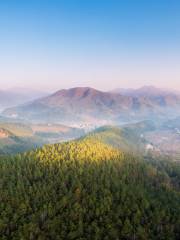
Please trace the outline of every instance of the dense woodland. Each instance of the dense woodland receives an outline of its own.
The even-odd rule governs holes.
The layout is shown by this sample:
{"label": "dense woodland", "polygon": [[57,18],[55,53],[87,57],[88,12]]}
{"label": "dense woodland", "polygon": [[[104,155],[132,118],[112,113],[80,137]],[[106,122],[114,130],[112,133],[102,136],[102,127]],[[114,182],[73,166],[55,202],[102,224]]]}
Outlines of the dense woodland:
{"label": "dense woodland", "polygon": [[123,153],[122,152],[91,137],[61,144],[49,145],[35,151],[14,156],[5,157],[1,157],[0,162],[0,240],[69,240],[73,239],[82,240],[116,240],[120,239],[131,240],[147,240],[152,239],[167,240],[180,239],[180,164],[171,162],[151,159],[149,156],[144,159]]}

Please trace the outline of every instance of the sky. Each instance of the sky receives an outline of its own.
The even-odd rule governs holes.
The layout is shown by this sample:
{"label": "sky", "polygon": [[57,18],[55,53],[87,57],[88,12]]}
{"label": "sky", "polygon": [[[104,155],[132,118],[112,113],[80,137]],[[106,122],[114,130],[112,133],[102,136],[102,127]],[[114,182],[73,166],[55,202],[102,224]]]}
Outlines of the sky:
{"label": "sky", "polygon": [[0,89],[16,87],[34,88],[42,90],[54,90],[65,88],[80,86],[89,86],[104,90],[119,88],[132,88],[147,85],[154,85],[158,87],[180,89],[180,0],[175,0],[64,0],[0,0]]}

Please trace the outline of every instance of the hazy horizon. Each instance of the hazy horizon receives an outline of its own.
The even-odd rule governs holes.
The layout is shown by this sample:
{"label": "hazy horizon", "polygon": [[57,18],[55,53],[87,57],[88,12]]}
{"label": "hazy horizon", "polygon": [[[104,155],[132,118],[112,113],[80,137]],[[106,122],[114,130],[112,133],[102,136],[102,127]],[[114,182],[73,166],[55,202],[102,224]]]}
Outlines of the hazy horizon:
{"label": "hazy horizon", "polygon": [[0,91],[5,91],[9,92],[14,91],[19,92],[17,91],[24,93],[22,92],[31,91],[36,91],[40,93],[40,92],[44,93],[49,94],[53,93],[57,91],[67,89],[65,90],[76,88],[90,88],[98,90],[104,92],[109,92],[122,89],[127,90],[129,89],[136,90],[146,87],[151,87],[157,89],[173,91],[178,91],[179,93],[179,89],[172,88],[168,87],[164,87],[153,85],[142,85],[134,87],[126,87],[121,86],[119,87],[106,89],[102,88],[95,87],[88,85],[71,85],[73,86],[65,87],[59,87],[43,88],[44,89],[40,88],[33,87],[23,86],[25,87],[19,86],[13,86],[5,88],[0,88]]}
{"label": "hazy horizon", "polygon": [[88,86],[106,91],[107,90],[117,88],[138,88],[145,85],[155,85],[156,87],[177,89],[180,90],[180,49],[179,45],[180,37],[180,15],[179,17],[180,3],[177,1],[161,0],[144,1],[140,0],[135,2],[131,0],[122,2],[114,1],[86,1],[78,0],[75,2],[71,0],[61,1],[51,0],[53,1],[23,1],[19,0],[15,1],[0,1],[0,27],[1,31],[0,46],[0,77],[1,89],[5,89],[14,87],[33,88],[45,91],[54,91],[58,89],[82,86]]}

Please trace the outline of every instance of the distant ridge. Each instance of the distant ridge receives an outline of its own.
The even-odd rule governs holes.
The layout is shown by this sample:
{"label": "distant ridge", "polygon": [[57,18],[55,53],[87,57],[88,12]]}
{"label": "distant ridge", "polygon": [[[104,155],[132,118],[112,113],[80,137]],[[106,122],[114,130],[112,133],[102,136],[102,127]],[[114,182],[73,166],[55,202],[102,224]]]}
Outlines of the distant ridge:
{"label": "distant ridge", "polygon": [[134,96],[138,97],[143,96],[147,96],[151,97],[156,96],[164,96],[171,95],[171,94],[175,96],[176,95],[180,95],[180,93],[178,91],[161,88],[158,88],[154,86],[150,85],[148,86],[143,86],[139,88],[136,89],[132,88],[126,88],[128,89],[120,88],[115,89],[111,92],[116,93],[117,93],[128,96]]}
{"label": "distant ridge", "polygon": [[28,102],[34,100],[38,98],[44,97],[48,95],[49,94],[41,91],[33,90],[22,88],[12,88],[10,89],[4,90],[0,90],[0,110],[9,107],[13,107],[17,105],[24,104],[22,103]]}

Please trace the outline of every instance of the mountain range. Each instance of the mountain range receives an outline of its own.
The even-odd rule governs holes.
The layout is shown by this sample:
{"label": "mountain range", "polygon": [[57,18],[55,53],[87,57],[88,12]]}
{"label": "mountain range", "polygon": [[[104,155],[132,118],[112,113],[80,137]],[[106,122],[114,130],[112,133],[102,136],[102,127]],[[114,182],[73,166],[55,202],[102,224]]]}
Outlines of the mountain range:
{"label": "mountain range", "polygon": [[172,116],[175,117],[180,113],[180,93],[157,88],[149,86],[134,90],[120,91],[122,90],[107,92],[100,91],[89,87],[80,87],[60,90],[46,97],[41,98],[16,107],[6,109],[3,113],[4,116],[25,119],[32,121],[47,122],[59,122],[63,123],[84,122],[97,123],[105,120],[107,123],[112,122],[134,121],[152,118]]}
{"label": "mountain range", "polygon": [[180,92],[175,90],[168,89],[162,88],[157,88],[153,86],[144,86],[136,89],[130,88],[124,89],[126,88],[118,88],[111,91],[111,92],[116,93],[118,93],[126,96],[143,97],[152,97],[150,98],[157,97],[173,96],[177,95],[176,96],[180,95]]}

